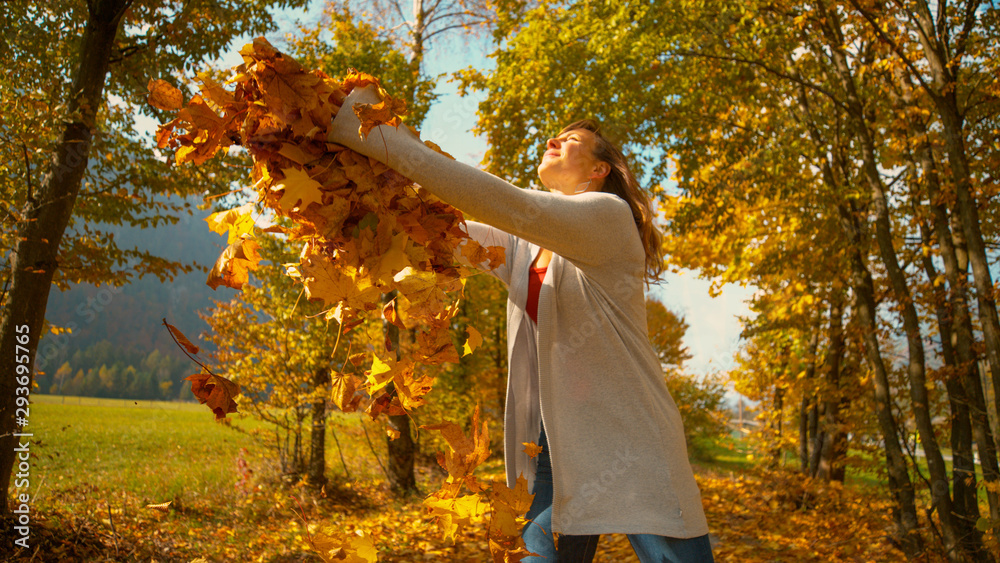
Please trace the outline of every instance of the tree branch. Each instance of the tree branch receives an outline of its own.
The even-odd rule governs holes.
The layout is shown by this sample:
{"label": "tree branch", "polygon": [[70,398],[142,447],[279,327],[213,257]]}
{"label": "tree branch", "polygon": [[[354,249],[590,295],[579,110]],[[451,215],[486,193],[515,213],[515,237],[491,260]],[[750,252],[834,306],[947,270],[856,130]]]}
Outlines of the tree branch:
{"label": "tree branch", "polygon": [[442,33],[449,31],[453,29],[462,28],[469,26],[477,26],[485,24],[485,20],[478,22],[474,22],[466,24],[456,24],[452,25],[436,30],[432,32],[426,36],[426,40],[429,41],[434,37]]}
{"label": "tree branch", "polygon": [[[889,45],[889,46],[903,62],[920,84],[927,92],[933,95],[933,91],[925,81],[922,75],[895,40],[886,34],[880,27],[872,14],[864,9],[859,5],[858,0],[849,0],[850,4],[856,9],[875,31],[878,36]],[[924,32],[921,26],[921,33],[925,33]]]}
{"label": "tree branch", "polygon": [[964,56],[966,47],[966,42],[977,20],[977,10],[981,2],[969,0],[967,4],[963,27],[956,39],[954,59],[959,59]]}
{"label": "tree branch", "polygon": [[[400,0],[394,0],[392,3],[394,7],[402,22],[402,25],[411,26],[406,16],[402,11],[400,3]],[[400,26],[396,26],[397,28]]]}
{"label": "tree branch", "polygon": [[698,57],[746,64],[761,68],[767,72],[823,94],[836,106],[846,111],[849,108],[842,102],[830,91],[823,87],[796,77],[796,76],[769,66],[760,61],[751,60],[733,56],[713,55],[691,51],[672,51],[673,55]]}
{"label": "tree branch", "polygon": [[37,203],[34,197],[33,190],[33,186],[31,180],[31,172],[30,161],[27,147],[25,142],[22,141],[22,147],[25,163],[25,178],[28,190],[27,201],[33,209]]}

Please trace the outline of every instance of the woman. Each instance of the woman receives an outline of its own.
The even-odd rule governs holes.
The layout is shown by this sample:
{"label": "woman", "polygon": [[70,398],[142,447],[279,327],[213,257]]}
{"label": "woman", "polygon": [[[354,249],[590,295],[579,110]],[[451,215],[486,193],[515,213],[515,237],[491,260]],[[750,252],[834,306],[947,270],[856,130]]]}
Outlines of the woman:
{"label": "woman", "polygon": [[[382,126],[361,140],[352,105],[379,101],[373,86],[351,92],[331,129],[330,140],[381,161],[482,223],[468,222],[469,235],[484,245],[501,245],[506,251],[506,262],[491,272],[508,286],[508,338],[509,372],[505,421],[505,462],[509,487],[523,474],[535,496],[523,534],[528,550],[542,557],[524,561],[591,561],[601,533],[625,533],[642,562],[712,562],[707,524],[688,458],[679,411],[665,388],[662,369],[648,341],[643,286],[647,275],[655,278],[662,268],[659,242],[649,206],[621,153],[600,136],[592,122],[577,122],[549,141],[537,173],[547,192],[525,190],[430,150],[407,129]],[[535,460],[526,455],[522,443],[537,442],[544,450]]]}

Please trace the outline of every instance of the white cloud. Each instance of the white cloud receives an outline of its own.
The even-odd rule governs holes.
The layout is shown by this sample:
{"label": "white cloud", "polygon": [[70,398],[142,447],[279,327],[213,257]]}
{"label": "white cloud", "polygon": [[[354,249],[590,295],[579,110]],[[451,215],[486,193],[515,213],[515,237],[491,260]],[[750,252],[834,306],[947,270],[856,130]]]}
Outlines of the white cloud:
{"label": "white cloud", "polygon": [[754,288],[729,284],[724,287],[721,294],[714,298],[709,295],[710,281],[697,278],[694,271],[685,271],[680,274],[667,274],[664,281],[649,292],[676,313],[683,315],[689,327],[685,337],[685,344],[693,357],[685,364],[689,372],[697,374],[728,370],[734,366],[733,357],[737,350],[742,326],[738,318],[750,316],[750,311],[746,302],[754,293]]}

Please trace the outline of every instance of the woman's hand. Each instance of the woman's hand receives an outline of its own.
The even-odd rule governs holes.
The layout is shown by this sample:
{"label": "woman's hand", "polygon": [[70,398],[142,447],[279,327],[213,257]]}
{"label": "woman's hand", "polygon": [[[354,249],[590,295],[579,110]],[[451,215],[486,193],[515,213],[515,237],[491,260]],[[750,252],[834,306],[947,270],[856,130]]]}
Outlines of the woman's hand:
{"label": "woman's hand", "polygon": [[364,142],[359,133],[361,123],[353,109],[355,104],[376,103],[380,101],[376,84],[370,84],[362,88],[355,88],[345,99],[343,105],[334,119],[329,132],[328,138],[330,142],[346,146],[358,152],[363,152],[361,149]]}
{"label": "woman's hand", "polygon": [[379,104],[382,100],[376,85],[371,84],[362,88],[356,88],[346,97],[340,110],[332,123],[328,137],[330,142],[342,145],[397,169],[402,162],[411,162],[414,154],[419,155],[421,151],[427,150],[414,132],[405,124],[395,127],[391,125],[381,125],[371,130],[365,139],[359,133],[361,123],[354,110],[354,106],[360,104]]}

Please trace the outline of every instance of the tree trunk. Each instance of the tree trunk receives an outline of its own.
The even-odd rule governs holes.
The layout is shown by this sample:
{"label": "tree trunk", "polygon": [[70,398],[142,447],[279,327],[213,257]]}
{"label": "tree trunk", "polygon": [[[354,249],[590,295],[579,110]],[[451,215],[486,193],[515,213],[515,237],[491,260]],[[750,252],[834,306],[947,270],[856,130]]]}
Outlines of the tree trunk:
{"label": "tree trunk", "polygon": [[[862,253],[867,248],[862,236],[862,228],[850,201],[839,201],[836,206],[841,226],[846,239],[849,283],[855,295],[855,311],[861,325],[865,354],[873,374],[876,413],[879,427],[883,437],[890,491],[895,501],[893,514],[897,529],[896,536],[905,554],[912,559],[924,552],[915,505],[915,493],[900,444],[897,425],[892,413],[891,388],[886,367],[881,356],[878,338],[874,284]],[[849,178],[851,174],[842,174],[845,164],[839,161],[838,148],[824,138],[813,119],[807,92],[800,82],[797,93],[798,99],[799,119],[807,129],[821,161],[822,177],[831,194],[843,194],[843,183],[837,178]],[[789,68],[795,69],[794,63],[788,55],[787,60]]]}
{"label": "tree trunk", "polygon": [[841,364],[845,349],[845,339],[842,321],[844,310],[844,296],[838,292],[833,298],[830,310],[829,336],[830,342],[825,362],[826,386],[824,405],[822,439],[818,441],[811,465],[811,475],[819,479],[843,481],[845,474],[844,459],[846,455],[847,437],[840,419],[840,413],[847,407],[840,384]]}
{"label": "tree trunk", "polygon": [[[965,144],[964,116],[959,106],[957,77],[963,58],[964,45],[948,44],[952,37],[947,27],[939,28],[932,19],[929,10],[916,9],[912,17],[931,78],[931,83],[922,82],[936,109],[941,123],[945,145],[956,193],[956,205],[966,243],[976,289],[979,317],[994,389],[1000,390],[1000,324],[985,243],[982,233],[977,204],[972,188],[972,175]],[[970,3],[962,13],[964,27],[970,28],[978,16],[977,3]],[[993,398],[1000,413],[1000,392]]]}
{"label": "tree trunk", "polygon": [[783,451],[781,446],[782,438],[783,403],[784,391],[783,387],[775,387],[773,403],[774,418],[772,418],[772,429],[775,433],[775,444],[772,446],[771,453],[770,467],[775,468],[781,464],[783,456]]}
{"label": "tree trunk", "polygon": [[388,471],[390,479],[390,488],[397,494],[403,496],[417,492],[414,470],[414,462],[416,454],[416,447],[410,429],[410,418],[406,415],[393,415],[388,417],[390,426],[399,432],[399,437],[395,440],[389,440],[388,459]]}
{"label": "tree trunk", "polygon": [[803,393],[799,409],[799,451],[800,471],[808,475],[810,470],[809,458],[810,446],[809,424],[810,412],[812,411],[809,396]]}
{"label": "tree trunk", "polygon": [[312,405],[310,451],[310,457],[307,469],[307,482],[313,486],[322,488],[328,481],[325,475],[325,444],[326,422],[326,403],[324,389],[331,381],[328,368],[320,368],[314,373],[313,385],[316,396]]}
{"label": "tree trunk", "polygon": [[[965,536],[982,535],[973,527],[979,515],[978,505],[976,496],[975,469],[972,453],[972,428],[969,415],[969,401],[959,371],[966,368],[958,362],[952,342],[957,340],[957,334],[953,331],[952,317],[943,285],[936,284],[933,289],[936,315],[942,344],[942,358],[949,373],[944,378],[950,409],[951,444],[953,455],[952,489],[954,496],[954,511],[957,517],[965,523],[961,528]],[[931,255],[925,254],[922,259],[923,265],[929,279],[934,280],[938,275]],[[931,244],[931,238],[925,225],[920,224],[921,235],[925,245]]]}
{"label": "tree trunk", "polygon": [[[387,438],[387,470],[390,488],[397,495],[404,496],[417,491],[414,469],[416,450],[410,427],[410,419],[407,414],[388,416],[388,424],[400,434],[397,439]],[[383,320],[383,329],[385,333],[387,342],[391,347],[391,351],[398,356],[400,343],[398,327]],[[395,294],[391,292],[383,295],[383,302],[388,303],[394,298]],[[395,394],[394,384],[390,383],[387,387],[387,393]]]}
{"label": "tree trunk", "polygon": [[[967,298],[967,257],[962,236],[957,241],[951,231],[952,218],[948,214],[927,127],[921,119],[913,117],[907,121],[911,137],[920,140],[916,145],[916,159],[910,158],[913,171],[922,170],[932,215],[934,237],[939,245],[949,289],[947,297],[943,296],[943,287],[934,283],[942,341],[942,352],[946,365],[954,366],[956,373],[946,379],[950,398],[953,392],[961,393],[953,402],[953,426],[952,437],[954,454],[953,485],[956,496],[956,513],[970,523],[964,537],[978,538],[982,535],[974,526],[980,514],[976,495],[974,463],[970,443],[974,437],[979,450],[984,479],[989,483],[998,483],[1000,476],[996,446],[989,422],[985,395],[979,375],[974,333]],[[900,72],[901,103],[914,106],[913,85],[908,76]],[[986,491],[992,519],[1000,521],[1000,500],[996,491],[988,487]],[[937,279],[935,266],[930,256],[925,254],[923,261],[930,280]],[[924,245],[931,246],[931,234],[921,225]],[[966,495],[962,506],[958,506],[960,490]],[[956,416],[956,409],[964,412]]]}
{"label": "tree trunk", "polygon": [[863,244],[860,238],[860,228],[855,213],[844,204],[840,206],[841,222],[852,244],[849,254],[851,285],[855,295],[855,307],[862,326],[865,354],[874,376],[876,413],[879,427],[883,438],[886,457],[889,488],[896,502],[893,512],[897,527],[897,537],[905,554],[910,558],[917,558],[923,551],[915,505],[915,493],[901,447],[897,424],[892,413],[891,388],[886,367],[881,356],[876,319],[876,307],[874,284],[860,251]]}
{"label": "tree trunk", "polygon": [[822,314],[818,314],[810,339],[805,378],[802,403],[800,410],[800,447],[799,452],[801,472],[811,475],[810,458],[810,444],[815,452],[818,434],[818,408],[819,398],[814,381],[817,361],[816,357],[820,333],[822,329]]}
{"label": "tree trunk", "polygon": [[[72,214],[82,179],[87,167],[98,110],[104,102],[104,91],[112,50],[122,16],[131,4],[131,0],[93,0],[86,28],[80,43],[79,62],[75,72],[68,108],[72,121],[67,123],[50,165],[50,169],[37,192],[29,195],[24,223],[18,225],[18,241],[11,263],[12,281],[0,325],[0,347],[4,352],[0,361],[0,490],[7,494],[15,461],[16,432],[31,433],[30,423],[22,428],[15,424],[17,365],[26,365],[29,369],[29,390],[33,375],[36,351],[41,334],[50,287],[56,269],[59,246]],[[25,329],[19,327],[27,327],[28,341],[27,364],[16,362],[16,336]],[[0,515],[8,514],[9,508],[6,498],[0,506]]]}
{"label": "tree trunk", "polygon": [[893,239],[888,198],[879,172],[874,140],[867,122],[864,102],[856,89],[854,78],[844,47],[845,43],[838,14],[829,9],[821,2],[818,6],[825,21],[822,29],[830,51],[833,68],[846,95],[847,115],[859,145],[862,164],[862,176],[871,193],[871,204],[874,210],[875,237],[880,256],[899,308],[908,350],[907,372],[912,410],[916,427],[926,459],[930,478],[931,502],[938,513],[943,544],[950,560],[957,563],[965,559],[959,548],[963,537],[955,518],[946,465],[937,440],[930,414],[931,399],[927,390],[925,356],[919,317],[912,299],[905,273],[900,266]]}

